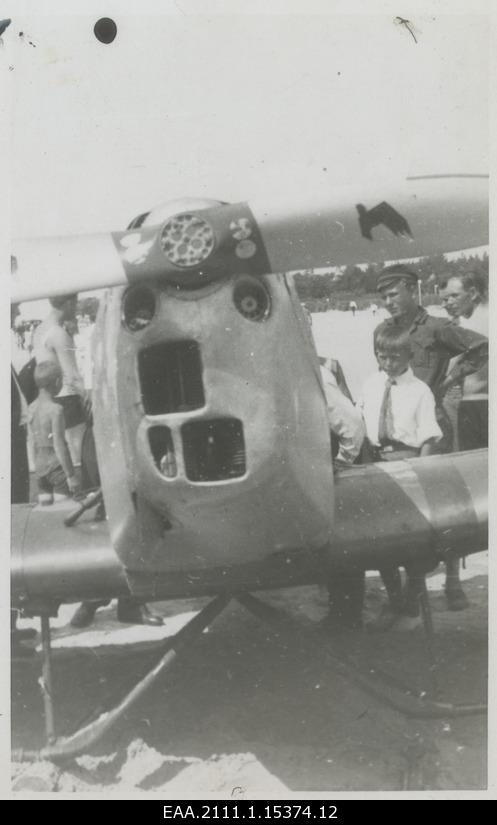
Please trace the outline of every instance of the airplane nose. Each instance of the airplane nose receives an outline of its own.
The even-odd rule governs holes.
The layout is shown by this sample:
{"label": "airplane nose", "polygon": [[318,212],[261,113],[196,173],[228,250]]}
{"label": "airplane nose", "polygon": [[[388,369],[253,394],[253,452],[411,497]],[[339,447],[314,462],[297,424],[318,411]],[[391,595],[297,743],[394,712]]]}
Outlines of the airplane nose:
{"label": "airplane nose", "polygon": [[180,212],[167,217],[160,223],[148,218],[138,228],[134,228],[120,235],[114,234],[114,239],[128,282],[157,278],[180,289],[195,290],[236,275],[261,275],[271,270],[260,231],[248,206],[242,204],[223,204]]}

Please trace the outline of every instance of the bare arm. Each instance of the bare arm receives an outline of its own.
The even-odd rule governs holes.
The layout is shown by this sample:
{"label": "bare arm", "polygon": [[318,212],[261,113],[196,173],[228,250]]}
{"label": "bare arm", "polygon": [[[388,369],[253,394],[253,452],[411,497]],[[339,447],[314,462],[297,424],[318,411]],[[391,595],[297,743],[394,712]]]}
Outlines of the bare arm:
{"label": "bare arm", "polygon": [[435,439],[429,439],[423,443],[420,449],[420,457],[427,456],[433,454],[435,447]]}
{"label": "bare arm", "polygon": [[439,339],[452,356],[460,355],[444,383],[444,388],[447,389],[452,385],[459,382],[463,377],[480,369],[488,363],[488,339],[476,332],[460,327],[449,322],[440,326],[437,331]]}

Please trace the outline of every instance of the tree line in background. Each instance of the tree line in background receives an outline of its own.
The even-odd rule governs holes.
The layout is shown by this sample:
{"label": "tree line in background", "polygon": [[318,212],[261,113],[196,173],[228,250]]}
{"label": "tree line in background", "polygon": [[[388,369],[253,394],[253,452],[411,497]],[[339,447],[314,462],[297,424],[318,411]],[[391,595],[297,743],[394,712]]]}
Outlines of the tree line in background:
{"label": "tree line in background", "polygon": [[[349,301],[354,299],[360,310],[379,302],[376,284],[378,275],[385,264],[369,264],[365,267],[349,266],[324,273],[311,270],[300,272],[295,275],[295,285],[300,299],[312,313],[331,309],[348,309]],[[487,253],[482,257],[470,256],[448,261],[442,253],[421,259],[412,265],[422,282],[422,295],[424,304],[436,304],[440,302],[438,287],[442,279],[471,270],[482,272],[488,277],[489,267],[489,258]],[[80,297],[77,304],[77,315],[94,319],[98,310],[99,300],[96,296]],[[17,328],[27,331],[32,325],[39,323],[39,319],[16,323]]]}
{"label": "tree line in background", "polygon": [[95,318],[98,310],[99,304],[99,299],[94,296],[89,296],[87,297],[78,299],[76,313],[79,316],[87,316],[91,319]]}
{"label": "tree line in background", "polygon": [[[367,267],[347,266],[340,269],[324,273],[317,273],[312,270],[296,273],[295,278],[295,285],[300,299],[312,313],[330,309],[348,309],[348,304],[351,299],[355,300],[360,310],[378,302],[379,298],[376,288],[377,276],[385,264],[368,264]],[[412,265],[422,283],[423,304],[439,304],[438,288],[443,279],[472,270],[482,272],[488,276],[489,268],[488,253],[481,257],[473,255],[448,261],[442,253],[421,259]]]}

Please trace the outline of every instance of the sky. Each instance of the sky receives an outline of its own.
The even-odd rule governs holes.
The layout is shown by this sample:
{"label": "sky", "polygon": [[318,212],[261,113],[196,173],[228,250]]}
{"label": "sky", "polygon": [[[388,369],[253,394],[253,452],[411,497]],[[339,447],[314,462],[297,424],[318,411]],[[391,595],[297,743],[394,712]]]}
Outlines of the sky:
{"label": "sky", "polygon": [[[12,168],[11,226],[13,236],[52,235],[123,228],[133,216],[162,201],[182,196],[203,196],[230,200],[287,195],[291,198],[326,187],[390,175],[487,171],[488,20],[479,14],[412,15],[415,38],[389,14],[202,14],[197,10],[210,4],[183,4],[197,13],[181,13],[181,2],[163,5],[171,14],[113,15],[119,31],[112,45],[99,44],[92,32],[96,14],[20,15],[4,35],[3,61],[7,55],[10,67]],[[334,8],[333,2],[317,8]]]}
{"label": "sky", "polygon": [[[488,171],[488,17],[475,12],[486,4],[407,3],[402,11],[410,21],[413,34],[397,21],[390,3],[348,4],[346,15],[340,2],[265,3],[177,2],[143,3],[141,15],[125,13],[137,6],[123,2],[72,4],[18,2],[0,54],[8,86],[11,163],[10,225],[12,237],[76,234],[124,228],[134,216],[165,200],[188,196],[203,196],[230,201],[308,198],[343,184],[423,174]],[[119,31],[110,46],[97,41],[92,28],[101,14],[112,15]]]}
{"label": "sky", "polygon": [[[8,236],[0,251],[3,265],[8,259],[8,237],[75,234],[124,228],[134,216],[165,200],[193,195],[232,201],[276,197],[297,200],[345,183],[437,173],[489,172],[488,122],[490,9],[495,3],[478,0],[406,0],[393,2],[321,0],[151,0],[63,1],[18,0],[2,4],[1,16],[13,18],[0,43],[0,115],[8,127],[0,131],[2,167],[1,230]],[[118,27],[117,39],[108,47],[95,40],[92,25],[103,15],[114,17]],[[394,19],[400,13],[411,21],[416,38]],[[8,576],[2,577],[0,604],[8,604]],[[9,741],[5,718],[0,725],[0,743]],[[7,359],[2,360],[2,385],[7,386]],[[7,332],[7,305],[4,301],[2,327]],[[41,317],[32,305],[27,317]]]}

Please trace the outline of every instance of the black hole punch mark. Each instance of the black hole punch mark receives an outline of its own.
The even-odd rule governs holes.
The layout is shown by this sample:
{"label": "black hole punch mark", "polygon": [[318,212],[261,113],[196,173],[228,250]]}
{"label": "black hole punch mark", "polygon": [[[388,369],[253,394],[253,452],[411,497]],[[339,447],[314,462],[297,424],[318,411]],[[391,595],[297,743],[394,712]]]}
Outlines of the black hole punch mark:
{"label": "black hole punch mark", "polygon": [[97,21],[94,27],[94,33],[97,40],[104,44],[109,44],[113,42],[117,34],[117,26],[114,20],[111,18],[104,17]]}

